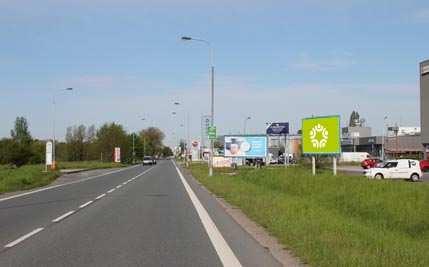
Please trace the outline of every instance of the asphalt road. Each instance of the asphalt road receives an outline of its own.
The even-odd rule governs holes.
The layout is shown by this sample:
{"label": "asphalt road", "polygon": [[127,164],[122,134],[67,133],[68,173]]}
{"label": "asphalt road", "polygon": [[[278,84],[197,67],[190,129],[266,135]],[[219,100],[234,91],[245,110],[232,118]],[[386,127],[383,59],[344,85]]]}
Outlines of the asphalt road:
{"label": "asphalt road", "polygon": [[223,266],[281,266],[278,262],[230,217],[209,193],[198,186],[194,179],[180,176],[173,161],[162,161],[156,166],[136,166],[92,178],[26,195],[0,201],[0,266]]}

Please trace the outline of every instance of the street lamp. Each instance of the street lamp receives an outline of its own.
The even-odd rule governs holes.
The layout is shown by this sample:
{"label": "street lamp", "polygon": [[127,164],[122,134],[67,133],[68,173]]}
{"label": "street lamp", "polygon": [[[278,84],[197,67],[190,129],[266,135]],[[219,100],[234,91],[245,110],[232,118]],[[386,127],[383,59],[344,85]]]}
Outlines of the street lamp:
{"label": "street lamp", "polygon": [[385,159],[385,135],[386,121],[388,118],[388,116],[384,116],[383,120],[383,124],[382,139],[382,146],[381,150],[382,158],[383,162]]}
{"label": "street lamp", "polygon": [[246,135],[246,133],[247,121],[251,119],[251,117],[249,116],[245,118],[244,123],[243,134]]}
{"label": "street lamp", "polygon": [[[143,128],[143,159],[144,161],[145,151],[146,153],[145,144],[145,133]],[[141,118],[142,121],[144,121],[147,119],[145,118]]]}
{"label": "street lamp", "polygon": [[[183,36],[180,40],[187,41],[192,41],[201,42],[209,46],[209,50],[210,72],[210,81],[211,109],[211,119],[210,126],[213,127],[214,125],[214,65],[213,61],[214,55],[214,51],[212,46],[210,42],[206,40],[202,39],[193,38],[188,36]],[[210,147],[209,168],[209,176],[213,176],[213,141],[214,140],[210,139]]]}
{"label": "street lamp", "polygon": [[56,168],[56,95],[58,95],[66,91],[71,91],[74,89],[72,88],[64,88],[66,89],[61,89],[59,92],[53,93],[52,97],[53,111],[53,138],[52,157],[52,162],[51,169],[55,170]]}

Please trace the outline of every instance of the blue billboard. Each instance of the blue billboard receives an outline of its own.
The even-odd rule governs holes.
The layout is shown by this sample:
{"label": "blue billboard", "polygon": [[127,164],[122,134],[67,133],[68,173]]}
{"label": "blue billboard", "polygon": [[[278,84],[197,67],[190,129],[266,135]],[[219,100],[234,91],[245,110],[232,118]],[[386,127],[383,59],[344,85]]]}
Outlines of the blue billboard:
{"label": "blue billboard", "polygon": [[266,134],[269,135],[285,135],[289,134],[289,123],[287,122],[282,122],[278,123],[271,123],[268,127],[266,131]]}
{"label": "blue billboard", "polygon": [[257,158],[263,158],[267,156],[267,151],[268,143],[267,145],[268,140],[266,135],[239,135],[235,136],[224,136],[224,157],[234,157]]}

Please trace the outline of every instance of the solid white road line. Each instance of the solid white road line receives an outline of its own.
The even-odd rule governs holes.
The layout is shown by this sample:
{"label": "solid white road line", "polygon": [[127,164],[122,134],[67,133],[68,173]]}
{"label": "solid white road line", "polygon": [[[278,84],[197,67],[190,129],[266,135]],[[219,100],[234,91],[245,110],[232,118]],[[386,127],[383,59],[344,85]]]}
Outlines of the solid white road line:
{"label": "solid white road line", "polygon": [[186,191],[190,198],[192,203],[195,208],[206,231],[209,237],[211,242],[217,253],[224,267],[225,266],[241,266],[241,264],[225,240],[213,221],[206,210],[201,203],[187,182],[178,168],[174,161],[172,161],[184,186]]}
{"label": "solid white road line", "polygon": [[81,209],[91,204],[92,203],[93,203],[92,199],[91,201],[89,201],[79,206],[80,210]]}
{"label": "solid white road line", "polygon": [[113,193],[111,192],[115,191],[116,188],[113,188],[109,190],[108,189],[107,193]]}
{"label": "solid white road line", "polygon": [[76,212],[73,210],[71,211],[70,211],[64,214],[53,220],[51,221],[55,223],[56,223],[73,214],[74,213]]}
{"label": "solid white road line", "polygon": [[5,244],[5,248],[10,248],[14,246],[28,238],[38,233],[44,229],[43,227],[39,228],[38,228],[23,236],[19,238],[12,242],[11,242],[6,245]]}
{"label": "solid white road line", "polygon": [[102,194],[98,196],[94,199],[97,200],[98,200],[104,197],[105,195],[106,197],[106,194]]}
{"label": "solid white road line", "polygon": [[65,186],[67,185],[79,183],[93,179],[123,171],[134,168],[138,167],[140,165],[135,165],[137,166],[134,166],[113,171],[107,173],[89,177],[87,178],[72,182],[58,185],[47,187],[36,190],[31,191],[16,195],[15,195],[8,197],[2,198],[1,197],[0,202],[20,197],[27,195],[36,193],[52,189],[59,187]]}

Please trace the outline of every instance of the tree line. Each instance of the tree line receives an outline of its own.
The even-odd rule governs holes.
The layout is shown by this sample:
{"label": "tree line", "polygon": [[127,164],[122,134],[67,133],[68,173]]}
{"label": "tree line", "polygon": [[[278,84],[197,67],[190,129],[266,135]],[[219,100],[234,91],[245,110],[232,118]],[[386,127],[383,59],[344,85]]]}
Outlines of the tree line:
{"label": "tree line", "polygon": [[[56,157],[57,161],[112,161],[115,147],[121,147],[121,160],[124,162],[131,162],[140,160],[145,156],[172,156],[171,148],[164,146],[163,141],[165,137],[164,133],[158,128],[152,127],[147,128],[135,133],[128,133],[122,125],[114,122],[104,124],[98,129],[93,125],[88,126],[80,125],[68,127],[66,131],[65,141],[56,142]],[[37,164],[44,163],[45,159],[45,150],[46,140],[34,139],[31,135],[27,120],[23,117],[17,117],[9,138],[4,138],[0,140],[0,164],[9,164],[20,166],[27,164]]]}

